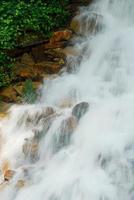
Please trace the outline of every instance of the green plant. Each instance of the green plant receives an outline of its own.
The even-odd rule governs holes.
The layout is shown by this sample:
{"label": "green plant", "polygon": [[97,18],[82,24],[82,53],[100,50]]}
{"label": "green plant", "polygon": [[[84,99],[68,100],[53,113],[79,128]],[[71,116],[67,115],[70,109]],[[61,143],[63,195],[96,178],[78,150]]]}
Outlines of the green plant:
{"label": "green plant", "polygon": [[37,94],[35,89],[33,85],[33,83],[31,79],[29,79],[25,81],[23,92],[22,96],[24,101],[25,102],[30,103],[34,103],[35,102],[37,98]]}
{"label": "green plant", "polygon": [[[26,35],[31,32],[35,32],[43,35],[44,39],[50,37],[52,31],[59,27],[64,25],[66,21],[68,16],[68,12],[65,9],[66,4],[67,6],[68,1],[58,0],[15,0],[17,1],[11,0],[1,0],[0,11],[0,48],[2,53],[0,53],[0,87],[4,86],[8,84],[13,80],[11,78],[12,70],[11,64],[9,68],[9,59],[7,55],[6,57],[6,53],[8,49],[13,49],[18,46],[20,46],[19,39],[20,38]],[[23,45],[23,41],[22,44],[20,45]]]}

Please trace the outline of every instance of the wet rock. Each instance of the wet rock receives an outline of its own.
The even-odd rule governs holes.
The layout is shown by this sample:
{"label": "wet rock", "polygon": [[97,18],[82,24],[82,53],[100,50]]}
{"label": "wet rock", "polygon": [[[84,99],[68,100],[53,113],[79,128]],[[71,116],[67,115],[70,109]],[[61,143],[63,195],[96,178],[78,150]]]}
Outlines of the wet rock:
{"label": "wet rock", "polygon": [[32,48],[32,52],[31,50],[32,54],[32,55],[34,59],[34,60],[36,63],[39,62],[45,61],[46,59],[44,51],[45,50],[44,46],[45,47],[44,45],[42,45]]}
{"label": "wet rock", "polygon": [[69,46],[63,49],[63,53],[67,56],[79,56],[80,55],[80,51],[74,47],[73,46]]}
{"label": "wet rock", "polygon": [[25,159],[27,159],[31,161],[32,162],[34,162],[38,160],[39,159],[38,152],[39,145],[37,140],[33,137],[34,138],[25,138],[25,139],[22,149],[23,154],[24,152]]}
{"label": "wet rock", "polygon": [[49,117],[49,116],[54,114],[55,112],[55,110],[51,107],[45,107],[47,108],[42,108],[42,109],[34,113],[29,114],[31,113],[29,113],[27,119],[26,120],[26,124],[31,123],[38,124],[41,119]]}
{"label": "wet rock", "polygon": [[11,86],[9,86],[9,87],[1,89],[0,92],[0,98],[4,101],[10,103],[16,101],[17,94],[13,87]]}
{"label": "wet rock", "polygon": [[23,180],[18,180],[15,186],[19,189],[23,188],[25,185],[25,181]]}
{"label": "wet rock", "polygon": [[56,152],[63,147],[67,146],[70,142],[71,136],[74,131],[76,128],[78,124],[78,121],[76,117],[72,116],[69,117],[61,122],[61,125],[58,130],[56,135],[55,136],[55,142],[54,140],[55,146],[54,144],[55,148],[54,151]]}
{"label": "wet rock", "polygon": [[0,104],[0,112],[2,113],[6,113],[12,104],[1,101]]}
{"label": "wet rock", "polygon": [[23,64],[30,65],[34,65],[34,61],[32,57],[32,55],[31,57],[28,53],[24,53],[21,58],[21,63]]}
{"label": "wet rock", "polygon": [[75,33],[79,33],[80,31],[81,24],[80,23],[79,19],[78,19],[75,17],[74,17],[71,22],[70,26],[71,30]]}
{"label": "wet rock", "polygon": [[35,133],[35,138],[36,136],[39,142],[41,139],[42,138],[46,135],[50,128],[53,122],[58,116],[56,113],[54,114],[47,116],[49,117],[43,118],[39,121],[39,126],[43,127],[42,128],[42,130],[38,131],[36,135]]}
{"label": "wet rock", "polygon": [[56,42],[67,40],[69,40],[70,39],[72,35],[72,31],[70,30],[64,30],[60,31],[54,32],[50,40],[51,45],[52,44]]}
{"label": "wet rock", "polygon": [[45,73],[52,74],[56,74],[60,71],[62,67],[60,63],[59,65],[58,61],[57,63],[55,62],[43,61],[45,62],[41,62],[35,65],[35,68],[38,68],[40,71],[41,73],[41,71]]}
{"label": "wet rock", "polygon": [[89,107],[89,103],[87,102],[82,102],[77,104],[73,107],[72,111],[72,115],[75,116],[79,121],[81,118],[81,116],[82,118],[87,111],[88,111]]}
{"label": "wet rock", "polygon": [[8,117],[8,114],[3,112],[0,112],[0,120]]}
{"label": "wet rock", "polygon": [[64,108],[68,108],[72,106],[73,104],[72,100],[70,99],[65,99],[61,100],[61,101],[58,106],[63,109]]}
{"label": "wet rock", "polygon": [[91,34],[95,34],[99,29],[100,31],[103,25],[103,17],[99,14],[92,12],[88,13],[90,12],[86,12],[84,13],[79,15],[73,18],[71,22],[70,27],[74,33],[82,35],[86,35],[90,33]]}
{"label": "wet rock", "polygon": [[24,64],[20,62],[16,62],[14,70],[15,76],[17,80],[23,80],[30,79],[34,80],[32,79],[37,79],[37,72],[34,70],[32,65],[30,65]]}
{"label": "wet rock", "polygon": [[5,171],[4,174],[4,180],[6,181],[10,181],[13,177],[15,173],[15,171],[11,170],[9,170],[9,169]]}

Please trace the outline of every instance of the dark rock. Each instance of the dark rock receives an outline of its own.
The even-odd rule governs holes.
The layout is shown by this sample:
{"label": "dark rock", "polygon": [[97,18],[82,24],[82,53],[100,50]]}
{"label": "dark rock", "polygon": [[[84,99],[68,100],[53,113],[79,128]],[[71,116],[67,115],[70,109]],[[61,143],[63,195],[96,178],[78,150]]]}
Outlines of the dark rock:
{"label": "dark rock", "polygon": [[57,131],[56,135],[55,133],[54,142],[54,152],[56,152],[60,150],[61,148],[66,146],[69,145],[72,134],[76,128],[78,124],[77,118],[73,116],[71,116],[61,122],[61,125]]}
{"label": "dark rock", "polygon": [[72,111],[72,115],[75,116],[79,121],[81,118],[81,116],[82,118],[87,111],[88,111],[89,107],[89,103],[87,102],[82,102],[80,103],[79,103],[73,107]]}

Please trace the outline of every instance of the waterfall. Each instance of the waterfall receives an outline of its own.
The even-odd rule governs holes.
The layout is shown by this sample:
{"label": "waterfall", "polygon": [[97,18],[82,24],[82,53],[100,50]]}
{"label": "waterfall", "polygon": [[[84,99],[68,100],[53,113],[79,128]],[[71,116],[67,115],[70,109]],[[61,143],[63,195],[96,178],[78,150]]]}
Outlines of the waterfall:
{"label": "waterfall", "polygon": [[41,97],[35,104],[15,105],[10,108],[7,118],[0,121],[0,168],[1,172],[0,181],[0,199],[3,200],[105,200],[134,200],[134,105],[134,4],[134,0],[96,0],[89,6],[80,9],[79,15],[75,17],[80,23],[78,34],[72,41],[74,48],[79,52],[77,57],[67,57],[68,69],[52,79],[45,80],[41,92]]}

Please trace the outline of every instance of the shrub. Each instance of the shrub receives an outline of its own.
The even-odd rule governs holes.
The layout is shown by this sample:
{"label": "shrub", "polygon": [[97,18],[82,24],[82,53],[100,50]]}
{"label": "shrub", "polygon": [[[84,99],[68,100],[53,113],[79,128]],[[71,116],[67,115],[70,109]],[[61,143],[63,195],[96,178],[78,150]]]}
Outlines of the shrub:
{"label": "shrub", "polygon": [[[21,36],[23,36],[29,32],[36,32],[40,33],[46,38],[50,36],[52,31],[60,26],[64,25],[67,19],[68,15],[68,14],[65,9],[65,5],[66,6],[68,1],[56,0],[15,0],[17,1],[11,0],[1,0],[0,13],[0,48],[2,52],[1,54],[0,52],[0,87],[5,85],[9,83],[11,80],[11,75],[10,74],[12,70],[10,66],[9,68],[7,62],[8,64],[9,58],[7,57],[6,59],[6,54],[3,53],[3,49],[4,50],[12,49],[19,45],[18,41]],[[9,80],[5,80],[7,76]]]}
{"label": "shrub", "polygon": [[24,102],[29,103],[34,103],[36,101],[37,97],[36,89],[34,88],[33,83],[31,79],[29,79],[25,81],[23,92],[22,96],[24,101]]}

